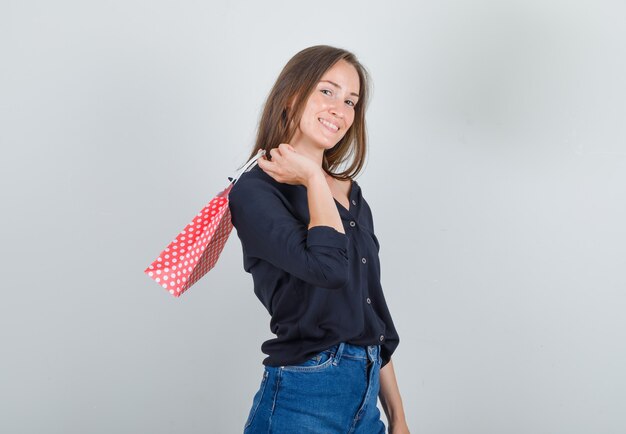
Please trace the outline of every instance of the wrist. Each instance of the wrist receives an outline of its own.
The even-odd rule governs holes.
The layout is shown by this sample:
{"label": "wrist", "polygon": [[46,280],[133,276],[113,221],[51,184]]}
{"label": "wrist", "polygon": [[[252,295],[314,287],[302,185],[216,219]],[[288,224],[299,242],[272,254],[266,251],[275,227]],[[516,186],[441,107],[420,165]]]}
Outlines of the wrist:
{"label": "wrist", "polygon": [[402,417],[396,417],[392,418],[389,424],[394,426],[403,425],[407,424],[406,419],[403,415]]}
{"label": "wrist", "polygon": [[323,170],[322,172],[321,167],[318,171],[318,169],[312,171],[306,175],[303,184],[308,190],[309,186],[313,183],[317,183],[325,180]]}
{"label": "wrist", "polygon": [[405,419],[401,419],[403,420],[394,420],[390,422],[389,423],[389,432],[392,433],[400,432],[402,433],[407,432],[408,434],[408,424]]}
{"label": "wrist", "polygon": [[387,420],[391,426],[398,426],[406,424],[406,419],[404,411],[401,407],[398,411],[398,409],[390,409],[388,408],[386,412]]}

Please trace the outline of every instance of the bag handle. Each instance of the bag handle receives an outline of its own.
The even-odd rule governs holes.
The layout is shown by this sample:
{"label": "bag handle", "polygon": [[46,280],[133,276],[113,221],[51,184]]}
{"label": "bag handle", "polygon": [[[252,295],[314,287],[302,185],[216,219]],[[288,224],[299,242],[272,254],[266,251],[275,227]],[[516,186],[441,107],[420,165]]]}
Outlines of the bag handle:
{"label": "bag handle", "polygon": [[228,178],[231,182],[234,185],[241,175],[245,172],[250,168],[251,169],[257,162],[256,160],[262,156],[263,155],[265,155],[265,150],[261,149],[256,155],[249,160],[248,161],[241,170],[240,170],[235,178],[229,177]]}

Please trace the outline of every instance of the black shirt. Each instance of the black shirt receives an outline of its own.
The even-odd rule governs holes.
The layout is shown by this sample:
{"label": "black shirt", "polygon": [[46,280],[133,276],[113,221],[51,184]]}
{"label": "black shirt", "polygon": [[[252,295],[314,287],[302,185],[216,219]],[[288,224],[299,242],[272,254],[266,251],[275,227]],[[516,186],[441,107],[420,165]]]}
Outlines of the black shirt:
{"label": "black shirt", "polygon": [[306,186],[279,183],[255,164],[250,170],[241,174],[229,193],[229,206],[232,221],[242,245],[244,270],[252,274],[255,293],[271,316],[270,329],[277,337],[264,342],[260,349],[269,356],[263,360],[263,365],[276,366],[297,364],[342,341],[354,345],[381,345],[382,367],[388,362],[400,341],[386,303],[380,281],[379,243],[374,233],[372,214],[357,182],[353,180],[349,196],[349,210],[335,200],[344,226],[345,235],[332,227],[323,225],[307,228],[310,221]]}

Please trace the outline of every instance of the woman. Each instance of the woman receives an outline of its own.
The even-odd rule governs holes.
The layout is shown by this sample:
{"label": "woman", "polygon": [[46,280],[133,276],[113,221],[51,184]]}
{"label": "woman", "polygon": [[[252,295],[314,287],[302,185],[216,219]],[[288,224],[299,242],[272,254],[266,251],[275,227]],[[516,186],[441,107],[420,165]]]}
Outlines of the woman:
{"label": "woman", "polygon": [[[242,244],[245,270],[252,274],[255,293],[271,315],[270,328],[277,337],[262,344],[264,370],[260,386],[253,399],[243,433],[386,433],[376,405],[379,396],[388,420],[391,434],[409,433],[391,359],[399,340],[380,285],[379,243],[374,233],[372,214],[354,177],[362,168],[366,152],[365,110],[368,97],[367,72],[351,52],[320,44],[300,51],[285,66],[268,96],[260,122],[256,143],[250,157],[266,152],[251,169],[241,174],[228,196],[232,220]],[[334,171],[351,156],[352,160],[345,171]]]}

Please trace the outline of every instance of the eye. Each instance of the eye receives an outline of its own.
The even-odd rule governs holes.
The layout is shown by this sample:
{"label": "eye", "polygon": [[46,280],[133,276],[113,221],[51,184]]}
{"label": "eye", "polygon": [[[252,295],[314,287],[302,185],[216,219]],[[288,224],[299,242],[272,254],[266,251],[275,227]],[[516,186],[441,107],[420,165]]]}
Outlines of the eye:
{"label": "eye", "polygon": [[[319,91],[323,93],[326,95],[332,95],[332,91],[328,89],[322,89]],[[356,103],[354,101],[350,100],[346,100],[347,103],[349,103],[348,105],[352,107],[354,107]],[[327,92],[329,93],[326,93]]]}

